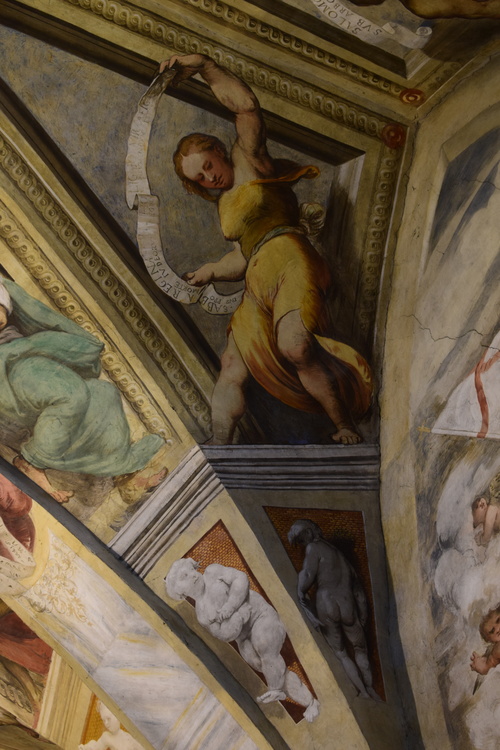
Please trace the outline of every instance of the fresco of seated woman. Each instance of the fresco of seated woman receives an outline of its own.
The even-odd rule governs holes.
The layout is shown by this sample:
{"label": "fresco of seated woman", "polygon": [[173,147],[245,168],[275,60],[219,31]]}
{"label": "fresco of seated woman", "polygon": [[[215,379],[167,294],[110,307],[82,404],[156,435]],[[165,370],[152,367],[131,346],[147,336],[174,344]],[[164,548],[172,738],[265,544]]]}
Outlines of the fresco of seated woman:
{"label": "fresco of seated woman", "polygon": [[[133,444],[119,391],[113,384],[100,379],[102,343],[90,333],[29,295],[15,283],[2,278],[0,285],[0,415],[3,422],[11,422],[25,429],[28,436],[21,446],[19,455],[14,460],[15,465],[59,502],[67,502],[72,491],[54,489],[46,473],[47,469],[113,478],[118,485],[125,480],[142,481],[137,472],[142,471],[165,444],[159,435],[148,434]],[[145,490],[159,482],[167,474],[165,469],[141,482]]]}
{"label": "fresco of seated woman", "polygon": [[258,101],[246,83],[206,56],[205,55],[174,56],[160,65],[160,71],[173,66],[177,69],[173,85],[197,73],[208,83],[217,99],[235,115],[236,139],[229,154],[222,142],[212,136],[197,133],[188,135],[180,141],[174,156],[175,169],[187,190],[217,204],[222,231],[226,239],[235,241],[235,247],[217,262],[206,264],[184,277],[191,285],[200,286],[212,281],[245,280],[245,293],[231,320],[227,345],[221,359],[221,371],[212,398],[212,444],[232,443],[236,425],[246,410],[245,387],[250,375],[273,396],[289,406],[308,412],[326,413],[335,426],[331,438],[334,443],[353,444],[362,441],[356,423],[366,412],[371,402],[372,382],[370,369],[363,357],[349,345],[330,339],[326,313],[326,300],[330,285],[330,275],[326,264],[301,228],[298,202],[292,188],[299,180],[313,178],[319,173],[315,167],[295,165],[272,159],[267,150],[265,127]]}

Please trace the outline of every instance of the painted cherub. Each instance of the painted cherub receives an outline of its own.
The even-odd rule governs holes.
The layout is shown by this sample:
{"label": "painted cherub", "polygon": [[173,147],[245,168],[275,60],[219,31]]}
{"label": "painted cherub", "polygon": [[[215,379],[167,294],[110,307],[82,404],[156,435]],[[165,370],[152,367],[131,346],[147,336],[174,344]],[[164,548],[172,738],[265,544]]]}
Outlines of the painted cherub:
{"label": "painted cherub", "polygon": [[491,481],[489,487],[489,496],[483,495],[476,497],[471,506],[474,530],[478,529],[474,533],[476,544],[483,546],[487,546],[493,536],[500,532],[500,506],[499,502],[500,496],[500,472]]}
{"label": "painted cherub", "polygon": [[98,740],[92,740],[87,743],[78,745],[78,750],[144,750],[143,746],[137,742],[134,738],[120,727],[120,722],[103,703],[99,700],[98,708],[102,721],[106,730]]}
{"label": "painted cherub", "polygon": [[479,630],[483,640],[489,644],[484,654],[480,655],[474,651],[471,656],[470,669],[484,676],[492,669],[496,667],[500,664],[500,603],[496,607],[488,611],[483,617],[479,626]]}

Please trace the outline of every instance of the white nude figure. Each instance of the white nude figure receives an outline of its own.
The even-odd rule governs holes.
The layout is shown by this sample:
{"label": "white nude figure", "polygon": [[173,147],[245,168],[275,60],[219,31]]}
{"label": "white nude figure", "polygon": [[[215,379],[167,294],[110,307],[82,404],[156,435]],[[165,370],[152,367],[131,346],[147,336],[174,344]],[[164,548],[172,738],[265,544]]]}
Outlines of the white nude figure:
{"label": "white nude figure", "polygon": [[310,723],[319,715],[319,703],[296,674],[288,669],[280,653],[286,636],[285,628],[274,608],[258,593],[250,589],[248,577],[245,573],[234,568],[216,564],[209,565],[203,574],[198,571],[198,563],[190,558],[183,558],[173,563],[165,579],[167,595],[176,600],[180,600],[189,597],[195,600],[195,609],[198,622],[217,638],[225,642],[236,641],[241,656],[250,666],[264,675],[268,690],[256,700],[262,703],[268,703],[288,698],[305,707],[304,718]]}
{"label": "white nude figure", "polygon": [[98,740],[92,740],[87,743],[78,745],[78,750],[144,750],[144,747],[140,744],[129,734],[120,728],[120,722],[101,701],[99,702],[98,709],[102,720],[106,730]]}

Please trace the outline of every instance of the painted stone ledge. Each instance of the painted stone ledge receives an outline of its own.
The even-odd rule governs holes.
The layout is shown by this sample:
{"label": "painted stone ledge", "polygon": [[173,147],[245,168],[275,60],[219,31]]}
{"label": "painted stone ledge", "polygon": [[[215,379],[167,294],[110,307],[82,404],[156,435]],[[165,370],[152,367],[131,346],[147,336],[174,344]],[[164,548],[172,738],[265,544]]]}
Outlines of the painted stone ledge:
{"label": "painted stone ledge", "polygon": [[202,446],[203,453],[220,480],[227,489],[243,488],[264,489],[320,489],[379,490],[379,450],[377,445],[362,444],[354,446],[314,445],[292,446]]}

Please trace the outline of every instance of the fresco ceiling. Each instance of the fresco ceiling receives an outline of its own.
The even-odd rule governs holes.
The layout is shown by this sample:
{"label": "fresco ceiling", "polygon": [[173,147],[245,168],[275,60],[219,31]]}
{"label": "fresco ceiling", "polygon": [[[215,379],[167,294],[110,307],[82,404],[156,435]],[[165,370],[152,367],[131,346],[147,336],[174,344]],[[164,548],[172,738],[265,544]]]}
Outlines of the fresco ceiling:
{"label": "fresco ceiling", "polygon": [[[258,748],[341,748],[486,750],[498,743],[497,637],[486,632],[498,612],[498,373],[498,66],[500,15],[494,0],[441,0],[437,15],[424,0],[365,2],[345,0],[140,0],[4,0],[0,9],[0,726],[0,745],[8,750],[43,747],[133,750],[251,750]],[[219,140],[179,156],[177,174],[172,157],[182,136],[207,132]],[[165,91],[145,95],[163,59],[180,58]],[[205,201],[194,189],[210,178],[206,154],[223,173]],[[181,181],[194,154],[196,169],[191,183]]]}

